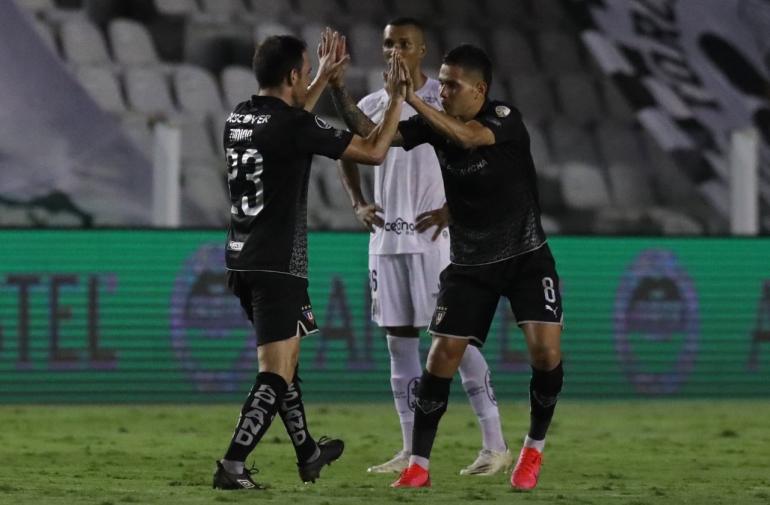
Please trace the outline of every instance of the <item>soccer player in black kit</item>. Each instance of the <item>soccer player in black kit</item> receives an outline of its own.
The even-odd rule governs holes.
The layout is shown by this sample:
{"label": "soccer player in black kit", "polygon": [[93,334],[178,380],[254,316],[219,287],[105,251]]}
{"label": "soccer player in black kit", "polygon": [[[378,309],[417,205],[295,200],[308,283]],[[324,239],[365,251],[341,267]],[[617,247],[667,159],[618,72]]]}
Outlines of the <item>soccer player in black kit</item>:
{"label": "soccer player in black kit", "polygon": [[307,237],[306,208],[311,158],[315,154],[373,165],[382,163],[396,131],[404,96],[406,80],[395,61],[390,67],[386,87],[391,99],[381,122],[364,137],[333,128],[320,118],[308,112],[325,86],[332,71],[345,63],[344,38],[327,30],[319,47],[320,68],[314,82],[310,83],[310,64],[304,42],[291,36],[270,36],[256,50],[253,64],[260,93],[237,105],[226,121],[224,135],[231,205],[231,218],[226,247],[227,283],[239,300],[256,331],[259,372],[242,408],[236,428],[224,457],[216,463],[212,487],[222,489],[264,489],[251,478],[243,463],[268,429],[277,412],[281,417],[295,449],[300,478],[305,482],[315,481],[322,467],[340,457],[344,447],[343,441],[322,437],[316,442],[308,431],[297,372],[300,338],[318,331],[307,291]]}
{"label": "soccer player in black kit", "polygon": [[[560,343],[562,324],[562,311],[558,275],[541,223],[535,170],[530,151],[529,137],[519,111],[511,105],[490,99],[487,95],[492,79],[491,61],[482,50],[470,45],[462,45],[446,53],[439,75],[443,113],[421,101],[409,84],[405,99],[419,114],[400,124],[394,143],[408,150],[425,142],[434,146],[440,164],[450,216],[451,264],[441,273],[437,306],[429,329],[433,338],[425,369],[420,381],[415,412],[412,454],[409,465],[392,487],[430,487],[429,458],[440,419],[446,410],[451,382],[467,345],[483,346],[500,297],[507,297],[525,338],[532,368],[530,387],[530,427],[511,478],[514,489],[531,490],[537,485],[546,435],[563,382]],[[357,108],[342,86],[332,89],[335,104],[351,130],[363,135],[375,125]]]}

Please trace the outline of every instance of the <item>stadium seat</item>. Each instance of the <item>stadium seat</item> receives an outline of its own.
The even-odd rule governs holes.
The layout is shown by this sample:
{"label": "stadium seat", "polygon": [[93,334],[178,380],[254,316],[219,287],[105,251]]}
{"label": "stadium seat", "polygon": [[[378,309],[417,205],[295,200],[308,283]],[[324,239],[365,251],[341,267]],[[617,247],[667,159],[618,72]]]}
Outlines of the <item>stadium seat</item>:
{"label": "stadium seat", "polygon": [[288,26],[280,23],[270,22],[265,22],[257,25],[254,31],[255,42],[260,43],[268,37],[274,35],[295,35],[295,32]]}
{"label": "stadium seat", "polygon": [[463,27],[448,27],[444,32],[445,47],[449,50],[463,44],[470,44],[480,48],[486,51],[486,44],[479,32],[475,30]]}
{"label": "stadium seat", "polygon": [[237,21],[243,17],[246,13],[246,8],[242,0],[199,0],[201,4],[203,18],[218,23],[226,23],[230,21]]}
{"label": "stadium seat", "polygon": [[530,137],[530,148],[535,166],[538,171],[543,170],[551,164],[551,157],[545,137],[541,128],[536,125],[526,122],[526,126]]}
{"label": "stadium seat", "polygon": [[[476,26],[484,16],[484,12],[480,7],[478,2],[474,0],[440,0],[443,10],[442,23],[446,26]],[[431,16],[431,20],[435,18],[435,16]]]}
{"label": "stadium seat", "polygon": [[39,35],[48,48],[58,55],[58,51],[56,39],[53,29],[47,22],[37,19],[33,20],[33,25],[37,34]]}
{"label": "stadium seat", "polygon": [[644,166],[639,164],[632,165],[617,161],[609,163],[608,168],[610,186],[613,202],[617,207],[647,208],[655,204],[655,199],[653,187]]}
{"label": "stadium seat", "polygon": [[513,75],[517,76],[537,72],[537,65],[535,57],[530,44],[526,37],[520,33],[512,29],[506,28],[495,28],[491,34],[491,43],[492,51],[490,56],[493,58],[495,71],[499,74]]}
{"label": "stadium seat", "polygon": [[600,123],[596,130],[596,134],[602,156],[605,161],[609,163],[623,163],[638,166],[644,165],[645,156],[636,131],[633,127],[631,123],[616,121],[607,121]]}
{"label": "stadium seat", "polygon": [[539,26],[544,27],[548,27],[571,26],[571,22],[560,0],[536,0],[531,3],[532,7],[532,13]]}
{"label": "stadium seat", "polygon": [[602,92],[608,114],[611,118],[623,121],[630,121],[635,118],[635,114],[629,103],[626,99],[620,92],[612,80],[608,78],[600,79]]}
{"label": "stadium seat", "polygon": [[[440,39],[435,31],[429,27],[424,30],[424,38],[426,46],[426,54],[423,60],[423,67],[427,69],[439,69],[445,52],[444,46],[440,43]],[[435,78],[438,76],[438,70],[437,72],[428,75]]]}
{"label": "stadium seat", "polygon": [[154,0],[155,7],[159,14],[169,16],[180,16],[193,17],[198,16],[202,13],[196,0]]}
{"label": "stadium seat", "polygon": [[578,72],[582,70],[582,64],[579,52],[580,42],[575,36],[562,31],[550,30],[537,33],[537,37],[540,60],[545,70],[552,75],[556,75],[571,72]]}
{"label": "stadium seat", "polygon": [[515,106],[520,109],[525,120],[532,122],[539,123],[549,119],[555,115],[555,107],[551,88],[547,78],[542,74],[520,75],[513,74],[511,77],[510,85],[512,89],[511,94]]}
{"label": "stadium seat", "polygon": [[334,0],[297,0],[297,11],[301,16],[304,23],[338,23],[340,18],[344,11],[338,3]]}
{"label": "stadium seat", "polygon": [[176,68],[173,75],[173,80],[177,101],[182,111],[196,115],[200,117],[218,114],[224,107],[215,78],[206,70],[200,67],[189,65],[183,65]]}
{"label": "stadium seat", "polygon": [[113,72],[108,67],[82,67],[77,69],[76,74],[80,83],[103,110],[117,114],[122,114],[126,112],[126,105],[120,87],[119,81]]}
{"label": "stadium seat", "polygon": [[153,137],[151,128],[147,117],[136,114],[126,114],[121,119],[121,124],[124,131],[132,141],[135,146],[149,159],[152,159],[153,143]]}
{"label": "stadium seat", "polygon": [[110,22],[108,32],[111,46],[115,60],[125,66],[140,66],[159,65],[160,61],[151,36],[145,25],[133,20],[117,18]]}
{"label": "stadium seat", "polygon": [[392,0],[393,6],[393,17],[411,17],[419,20],[423,20],[427,23],[431,19],[437,16],[437,13],[440,13],[440,5],[434,5],[433,0]]}
{"label": "stadium seat", "polygon": [[16,0],[17,3],[23,8],[34,13],[55,9],[54,0]]}
{"label": "stadium seat", "polygon": [[337,171],[336,161],[325,157],[315,155],[312,162],[312,170],[314,174],[314,187],[309,189],[318,191],[322,205],[318,210],[321,214],[320,219],[328,226],[334,229],[342,229],[353,230],[357,229],[358,223],[351,208],[349,199],[339,179]]}
{"label": "stadium seat", "polygon": [[523,0],[487,0],[487,15],[486,17],[487,23],[490,27],[503,26],[514,24],[518,26],[527,25],[532,16],[530,10],[529,1]]}
{"label": "stadium seat", "polygon": [[226,107],[231,110],[239,103],[249,98],[257,92],[257,83],[253,71],[247,67],[237,66],[229,66],[224,69],[221,75],[222,86]]}
{"label": "stadium seat", "polygon": [[382,45],[382,29],[370,24],[361,23],[356,25],[350,30],[349,43],[349,48],[352,59],[352,63],[359,67],[368,68],[379,68],[383,66]]}
{"label": "stadium seat", "polygon": [[560,163],[573,162],[577,161],[594,166],[600,166],[599,159],[591,132],[582,127],[576,125],[570,121],[562,117],[557,117],[550,123],[549,130],[553,157],[555,162]]}
{"label": "stadium seat", "polygon": [[215,153],[211,134],[208,128],[208,122],[200,117],[184,115],[179,117],[175,122],[178,124],[181,134],[182,152],[182,158],[185,163],[191,161],[216,164],[220,158]]}
{"label": "stadium seat", "polygon": [[165,76],[157,69],[139,67],[127,69],[124,76],[125,86],[128,102],[132,110],[144,114],[165,117],[173,116],[176,112]]}
{"label": "stadium seat", "polygon": [[587,74],[579,73],[561,75],[557,77],[556,87],[561,104],[561,108],[565,116],[577,124],[585,124],[597,121],[604,116],[601,103],[599,99],[595,83]]}
{"label": "stadium seat", "polygon": [[181,222],[183,226],[205,227],[223,227],[228,223],[230,203],[226,188],[226,174],[223,167],[220,172],[218,165],[213,165],[209,163],[186,163],[182,165],[181,178]]}
{"label": "stadium seat", "polygon": [[611,203],[609,191],[602,175],[596,167],[581,162],[570,162],[563,165],[561,173],[563,196],[564,201],[569,208],[581,210],[595,209],[605,207],[609,207]]}
{"label": "stadium seat", "polygon": [[354,19],[358,22],[367,23],[385,24],[390,17],[387,7],[386,2],[382,0],[369,0],[365,1],[357,0],[345,0],[345,4],[350,15]]}
{"label": "stadium seat", "polygon": [[314,76],[317,69],[318,69],[319,61],[317,54],[318,45],[320,44],[322,32],[324,28],[321,24],[313,23],[302,25],[300,33],[301,38],[307,43],[308,56],[309,56],[313,70]]}
{"label": "stadium seat", "polygon": [[108,65],[112,64],[102,32],[90,21],[84,19],[65,22],[60,27],[60,35],[64,59],[75,66],[89,65]]}
{"label": "stadium seat", "polygon": [[285,1],[267,0],[246,0],[246,5],[251,14],[251,16],[261,22],[283,22],[288,18],[290,11],[290,2]]}

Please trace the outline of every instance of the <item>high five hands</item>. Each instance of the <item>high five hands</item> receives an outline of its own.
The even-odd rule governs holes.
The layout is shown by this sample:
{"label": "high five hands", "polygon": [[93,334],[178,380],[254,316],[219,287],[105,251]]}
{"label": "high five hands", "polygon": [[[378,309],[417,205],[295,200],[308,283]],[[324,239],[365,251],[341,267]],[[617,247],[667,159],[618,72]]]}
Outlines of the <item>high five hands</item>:
{"label": "high five hands", "polygon": [[346,68],[350,61],[350,56],[347,52],[346,41],[346,37],[328,27],[323,30],[317,50],[319,62],[319,75],[323,75],[333,85],[340,85],[344,80],[344,76]]}

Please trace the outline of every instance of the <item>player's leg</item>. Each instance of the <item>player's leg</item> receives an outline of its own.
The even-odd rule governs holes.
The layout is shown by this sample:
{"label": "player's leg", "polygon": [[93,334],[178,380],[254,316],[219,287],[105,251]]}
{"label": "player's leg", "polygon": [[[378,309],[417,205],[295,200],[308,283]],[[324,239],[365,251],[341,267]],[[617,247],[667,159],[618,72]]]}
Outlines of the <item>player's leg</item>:
{"label": "player's leg", "polygon": [[[459,472],[463,475],[490,475],[506,470],[512,464],[512,457],[503,438],[499,413],[489,374],[489,368],[485,359],[477,347],[468,346],[460,363],[459,371],[464,389],[480,425],[482,436],[482,448],[474,462]],[[439,241],[436,246],[422,254],[411,255],[410,270],[410,283],[415,315],[415,326],[426,326],[430,323],[436,303],[440,273],[449,263],[449,246],[447,241]]]}
{"label": "player's leg", "polygon": [[460,470],[460,475],[474,475],[485,476],[507,471],[512,463],[512,455],[503,437],[499,411],[492,384],[490,371],[487,362],[478,348],[474,346],[468,346],[460,363],[459,370],[464,390],[477,417],[482,433],[482,448],[477,457],[470,465]]}
{"label": "player's leg", "polygon": [[[338,439],[333,439],[323,436],[317,441],[310,435],[309,425],[305,411],[299,374],[299,365],[295,360],[295,366],[285,394],[280,404],[278,412],[282,420],[296,453],[298,471],[300,478],[303,482],[313,482],[320,476],[320,472],[324,465],[330,464],[341,456],[344,449],[344,443]],[[300,289],[295,290],[290,294],[298,297],[293,304],[300,309],[295,311],[293,317],[296,328],[296,334],[301,338],[317,333],[318,329],[307,290],[307,283],[303,280]]]}
{"label": "player's leg", "polygon": [[372,319],[381,327],[386,329],[387,345],[390,357],[391,387],[402,435],[402,449],[386,462],[367,468],[370,473],[398,473],[406,467],[411,450],[414,413],[414,403],[416,386],[422,371],[419,353],[418,330],[413,326],[414,314],[409,289],[409,278],[405,255],[370,255],[370,275],[372,295]]}
{"label": "player's leg", "polygon": [[438,302],[430,328],[433,338],[426,366],[421,377],[416,402],[412,450],[409,466],[392,487],[422,487],[431,485],[428,472],[430,456],[440,420],[447,407],[451,381],[458,368],[469,342],[479,345],[483,344],[494,314],[499,295],[478,279],[479,270],[451,265],[441,273],[441,288],[438,298]]}
{"label": "player's leg", "polygon": [[220,489],[255,489],[262,488],[251,479],[250,471],[245,468],[245,461],[269,428],[287,389],[287,379],[290,380],[295,366],[299,348],[299,338],[295,337],[263,344],[258,347],[259,370],[255,382],[242,407],[236,428],[224,457],[218,464],[213,486]]}
{"label": "player's leg", "polygon": [[509,297],[519,324],[523,331],[529,353],[532,372],[530,383],[530,426],[510,482],[515,488],[525,490],[534,488],[538,480],[547,431],[554,413],[557,400],[563,384],[563,372],[561,360],[562,304],[555,264],[549,248],[545,246],[521,259],[515,274],[517,281]]}

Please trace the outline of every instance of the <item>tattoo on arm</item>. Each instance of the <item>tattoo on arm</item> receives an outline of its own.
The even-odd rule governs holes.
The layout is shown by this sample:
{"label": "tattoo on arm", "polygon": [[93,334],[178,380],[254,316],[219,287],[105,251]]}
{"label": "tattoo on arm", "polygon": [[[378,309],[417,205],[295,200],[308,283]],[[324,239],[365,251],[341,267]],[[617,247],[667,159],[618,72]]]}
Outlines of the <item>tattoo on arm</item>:
{"label": "tattoo on arm", "polygon": [[359,136],[366,137],[376,125],[360,110],[348,93],[345,87],[331,87],[333,102],[338,113],[342,118],[350,130]]}

